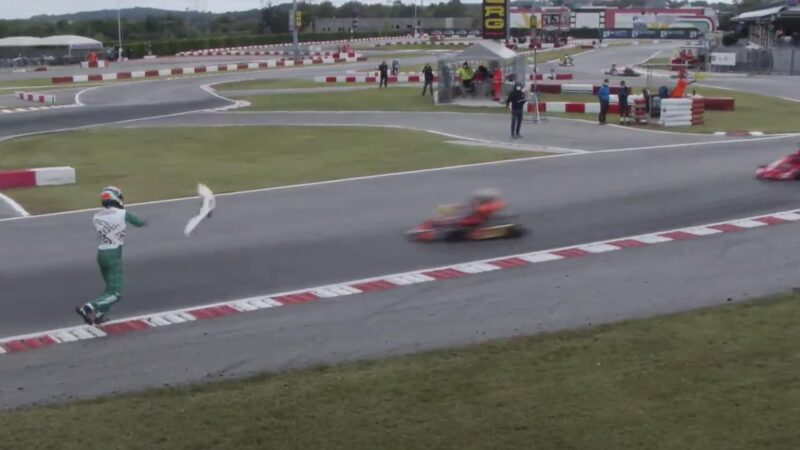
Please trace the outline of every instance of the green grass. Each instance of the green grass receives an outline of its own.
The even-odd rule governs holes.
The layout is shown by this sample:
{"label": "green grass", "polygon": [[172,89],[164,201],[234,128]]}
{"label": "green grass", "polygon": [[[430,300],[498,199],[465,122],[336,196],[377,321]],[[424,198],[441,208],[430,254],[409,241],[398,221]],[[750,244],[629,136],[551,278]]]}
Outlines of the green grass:
{"label": "green grass", "polygon": [[495,342],[467,348],[437,351],[389,359],[294,371],[232,382],[157,390],[146,393],[0,413],[0,442],[11,449],[145,449],[174,450],[209,448],[217,450],[296,449],[394,450],[437,449],[481,450],[485,449],[744,450],[795,450],[800,439],[796,418],[800,415],[800,326],[800,299],[793,295],[758,302],[567,332]]}
{"label": "green grass", "polygon": [[302,79],[265,79],[263,80],[252,80],[226,83],[222,84],[214,85],[213,88],[218,91],[235,90],[264,89],[278,89],[301,88],[308,88],[325,87],[326,83],[317,83],[312,80]]}
{"label": "green grass", "polygon": [[6,90],[9,89],[13,89],[18,87],[37,86],[35,87],[44,86],[54,86],[50,78],[37,78],[35,79],[7,80],[0,81],[0,89]]}
{"label": "green grass", "polygon": [[195,195],[196,184],[203,181],[218,193],[391,172],[536,156],[532,153],[470,147],[444,143],[445,138],[428,133],[401,130],[351,127],[346,128],[270,127],[246,127],[94,130],[24,138],[0,143],[0,169],[70,165],[76,169],[78,181],[76,185],[9,190],[5,191],[33,214],[93,207],[97,205],[98,193],[103,186],[113,184],[125,190],[128,203]]}
{"label": "green grass", "polygon": [[373,89],[342,92],[295,94],[285,94],[243,97],[252,104],[248,109],[255,110],[268,110],[317,111],[375,111],[379,110],[392,111],[467,111],[484,112],[496,110],[506,111],[500,108],[474,108],[454,106],[437,106],[430,95],[422,96],[422,85],[411,87],[392,85],[388,88],[379,88],[376,83]]}
{"label": "green grass", "polygon": [[[576,48],[568,48],[549,51],[542,52],[537,50],[535,61],[537,64],[557,60],[564,56],[569,55],[574,55],[580,53],[586,52],[586,49]],[[528,56],[528,61],[533,64],[534,58],[532,54]],[[569,70],[571,68],[568,67],[563,69]]]}
{"label": "green grass", "polygon": [[[800,131],[800,103],[756,94],[718,89],[701,86],[689,85],[688,92],[695,90],[698,94],[707,97],[733,97],[735,101],[735,111],[706,111],[704,115],[705,125],[689,127],[670,128],[669,131],[699,133],[711,133],[717,131],[761,131],[767,133],[773,133],[796,132]],[[541,101],[590,102],[598,102],[597,97],[589,94],[562,94],[558,95],[546,94],[541,97]],[[593,120],[596,116],[589,114],[560,114],[546,113],[550,115],[573,118],[581,118]],[[671,81],[666,85],[673,87],[675,81]],[[634,91],[638,94],[642,89],[637,87]],[[654,93],[658,88],[651,88],[649,92]],[[664,128],[653,125],[654,130]]]}
{"label": "green grass", "polygon": [[651,66],[655,69],[668,70],[671,62],[671,58],[667,57],[656,57],[647,60],[644,64],[640,65],[644,67]]}

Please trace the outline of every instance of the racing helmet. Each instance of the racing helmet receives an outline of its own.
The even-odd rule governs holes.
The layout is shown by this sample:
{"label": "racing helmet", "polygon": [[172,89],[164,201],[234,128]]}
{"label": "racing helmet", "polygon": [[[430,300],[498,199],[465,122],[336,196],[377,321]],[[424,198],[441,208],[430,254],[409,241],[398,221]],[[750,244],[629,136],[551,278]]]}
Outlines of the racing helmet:
{"label": "racing helmet", "polygon": [[101,194],[101,203],[103,207],[108,208],[113,207],[122,209],[124,206],[124,197],[122,191],[118,188],[113,186],[109,186],[102,189]]}
{"label": "racing helmet", "polygon": [[496,189],[492,188],[487,188],[478,190],[473,193],[472,199],[480,203],[483,203],[495,200],[500,196],[500,191]]}

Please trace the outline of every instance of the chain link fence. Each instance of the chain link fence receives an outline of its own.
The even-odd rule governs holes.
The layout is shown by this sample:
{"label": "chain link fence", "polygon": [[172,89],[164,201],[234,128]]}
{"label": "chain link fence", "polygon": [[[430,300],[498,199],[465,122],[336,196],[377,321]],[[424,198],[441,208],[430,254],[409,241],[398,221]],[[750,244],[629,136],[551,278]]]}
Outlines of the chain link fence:
{"label": "chain link fence", "polygon": [[777,43],[774,47],[768,48],[736,47],[719,47],[712,50],[712,52],[727,53],[735,53],[737,62],[733,66],[710,65],[709,71],[719,73],[730,72],[790,75],[800,75],[800,46],[792,43]]}

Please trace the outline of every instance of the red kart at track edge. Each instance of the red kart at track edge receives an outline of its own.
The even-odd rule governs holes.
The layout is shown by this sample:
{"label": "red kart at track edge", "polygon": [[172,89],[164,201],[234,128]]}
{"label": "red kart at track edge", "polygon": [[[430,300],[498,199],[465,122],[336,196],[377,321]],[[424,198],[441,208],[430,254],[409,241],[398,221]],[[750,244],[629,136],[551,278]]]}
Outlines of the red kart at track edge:
{"label": "red kart at track edge", "polygon": [[796,152],[766,165],[759,165],[756,171],[756,178],[763,180],[800,180],[800,149]]}

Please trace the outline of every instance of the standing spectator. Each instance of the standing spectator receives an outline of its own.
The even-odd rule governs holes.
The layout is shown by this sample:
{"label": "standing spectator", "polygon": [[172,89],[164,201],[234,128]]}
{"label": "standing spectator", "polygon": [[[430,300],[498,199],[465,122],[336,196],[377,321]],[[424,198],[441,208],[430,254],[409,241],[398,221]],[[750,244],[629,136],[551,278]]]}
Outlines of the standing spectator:
{"label": "standing spectator", "polygon": [[434,76],[432,68],[430,64],[426,63],[422,71],[424,78],[424,85],[422,93],[422,97],[425,95],[426,89],[430,88],[430,92],[433,97],[433,84]]}
{"label": "standing spectator", "polygon": [[384,60],[378,67],[378,68],[380,75],[380,81],[379,88],[382,87],[387,87],[388,89],[388,66]]}
{"label": "standing spectator", "polygon": [[512,119],[511,124],[511,135],[512,139],[521,137],[519,133],[523,117],[523,107],[527,100],[522,88],[522,83],[517,82],[514,89],[509,94],[505,103],[507,108],[511,104]]}
{"label": "standing spectator", "polygon": [[598,95],[599,100],[600,104],[599,123],[601,125],[606,125],[606,118],[609,107],[610,93],[610,89],[608,84],[610,80],[605,79],[602,85],[599,90]]}
{"label": "standing spectator", "polygon": [[630,107],[628,103],[628,98],[630,94],[630,89],[626,86],[625,81],[620,81],[620,87],[618,95],[618,99],[620,118],[620,123],[623,124],[630,123]]}
{"label": "standing spectator", "polygon": [[458,71],[462,81],[462,86],[464,90],[464,94],[468,95],[473,93],[473,78],[474,74],[473,71],[467,62],[464,62],[462,68]]}
{"label": "standing spectator", "polygon": [[393,76],[397,76],[399,73],[399,61],[396,59],[394,59],[392,63],[392,72]]}

